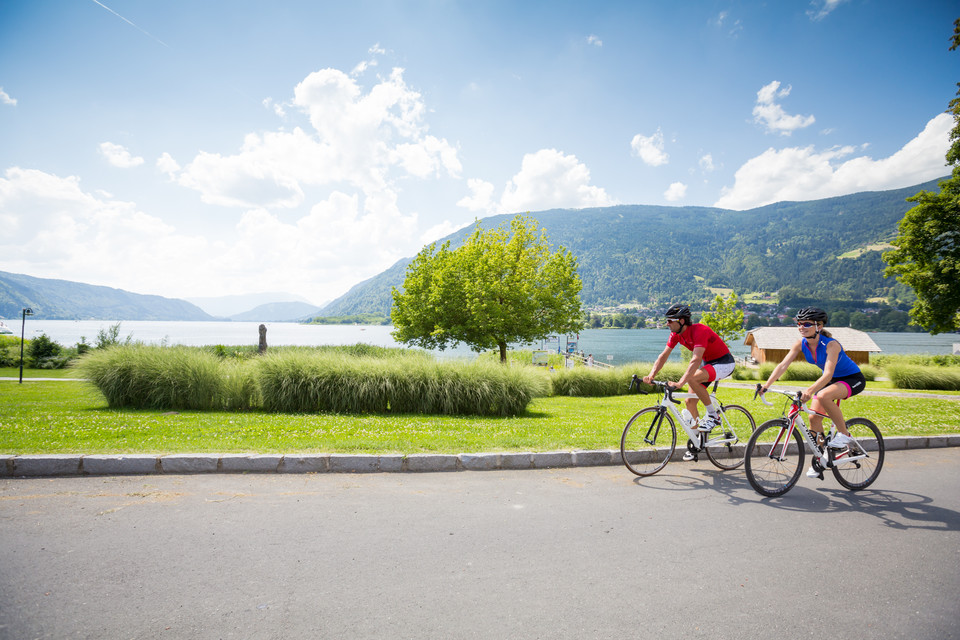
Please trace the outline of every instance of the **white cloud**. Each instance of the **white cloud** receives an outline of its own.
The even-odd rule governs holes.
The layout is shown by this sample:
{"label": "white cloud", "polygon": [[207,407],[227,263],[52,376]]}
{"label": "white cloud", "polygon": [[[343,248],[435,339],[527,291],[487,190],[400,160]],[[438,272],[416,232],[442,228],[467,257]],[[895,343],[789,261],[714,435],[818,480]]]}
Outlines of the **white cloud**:
{"label": "white cloud", "polygon": [[709,173],[715,170],[716,168],[711,154],[705,154],[700,157],[699,161],[699,165],[702,171]]}
{"label": "white cloud", "polygon": [[499,201],[495,199],[495,188],[493,184],[479,179],[468,179],[467,184],[471,194],[458,201],[457,205],[476,212],[482,212],[489,215],[540,210],[552,208],[579,208],[599,206],[608,206],[618,203],[601,188],[591,185],[589,169],[573,155],[568,155],[554,149],[543,149],[531,154],[525,154],[519,172],[508,181]]}
{"label": "white cloud", "polygon": [[735,37],[743,30],[742,22],[739,18],[732,21],[728,21],[730,16],[729,11],[724,10],[719,13],[713,22],[719,29],[727,29],[728,36]]}
{"label": "white cloud", "polygon": [[945,155],[949,146],[949,134],[955,122],[950,114],[940,114],[928,122],[922,132],[889,157],[875,160],[867,156],[849,157],[858,151],[857,147],[846,146],[817,151],[811,146],[786,148],[778,150],[771,148],[760,155],[747,161],[736,173],[734,187],[723,189],[721,197],[713,206],[741,210],[781,201],[818,199],[870,190],[884,190],[905,187],[948,175],[949,169],[945,163]]}
{"label": "white cloud", "polygon": [[603,41],[597,36],[592,34],[587,37],[587,43],[594,46],[598,47],[598,48],[603,46]]}
{"label": "white cloud", "polygon": [[664,196],[667,201],[673,202],[681,200],[686,196],[687,187],[688,186],[681,182],[673,182],[664,193]]}
{"label": "white cloud", "polygon": [[638,156],[647,164],[651,166],[660,166],[666,164],[669,160],[669,156],[664,151],[664,144],[663,135],[659,127],[656,132],[651,136],[647,137],[640,134],[635,135],[631,142],[631,148],[634,155]]}
{"label": "white cloud", "polygon": [[169,153],[165,152],[157,159],[155,165],[159,171],[166,174],[169,178],[174,179],[177,172],[179,172],[181,168],[179,164],[172,157]]}
{"label": "white cloud", "polygon": [[458,206],[463,207],[471,211],[481,211],[492,212],[495,208],[495,204],[493,198],[495,188],[493,184],[479,179],[472,178],[467,180],[467,185],[471,192],[471,195],[465,197],[456,203]]}
{"label": "white cloud", "polygon": [[807,127],[815,123],[814,115],[804,116],[787,114],[781,106],[776,101],[786,97],[791,93],[792,87],[780,89],[781,83],[777,81],[773,81],[757,91],[757,102],[753,110],[754,121],[765,126],[768,132],[774,132],[789,136],[795,130]]}
{"label": "white cloud", "polygon": [[62,278],[68,273],[71,280],[114,286],[134,291],[156,291],[196,280],[193,267],[210,254],[206,241],[201,238],[181,234],[158,218],[140,211],[135,204],[114,199],[107,194],[95,195],[82,190],[79,179],[72,176],[64,178],[40,171],[12,167],[0,179],[0,210],[11,214],[14,221],[0,238],[0,255],[4,256],[5,269],[31,274],[37,277]]}
{"label": "white cloud", "polygon": [[511,213],[556,208],[578,208],[600,206],[609,206],[617,203],[602,188],[591,185],[589,169],[573,155],[567,155],[555,149],[543,149],[531,154],[525,154],[519,171],[507,184],[500,202],[499,211]]}
{"label": "white cloud", "polygon": [[[202,152],[188,164],[178,178],[180,185],[199,191],[203,202],[241,208],[292,208],[307,202],[306,190],[311,187],[360,191],[366,198],[376,198],[382,190],[392,190],[395,180],[406,177],[422,179],[459,176],[461,166],[456,149],[445,140],[429,134],[423,121],[426,111],[421,95],[404,84],[402,69],[395,69],[366,93],[354,78],[338,70],[327,68],[310,74],[295,87],[291,106],[308,114],[313,131],[300,128],[247,135],[239,152],[232,155]],[[371,52],[383,52],[375,46]]]}
{"label": "white cloud", "polygon": [[841,4],[847,0],[812,0],[810,3],[810,9],[808,9],[807,14],[811,20],[816,21],[822,20]]}
{"label": "white cloud", "polygon": [[106,194],[85,192],[77,177],[65,177],[15,167],[7,170],[0,182],[0,220],[6,232],[0,236],[0,255],[4,255],[4,269],[49,278],[61,278],[68,273],[71,280],[117,287],[136,292],[181,297],[210,295],[211,291],[227,295],[253,290],[274,290],[279,283],[318,301],[342,294],[359,280],[378,274],[419,246],[415,235],[417,215],[402,215],[396,207],[395,194],[386,191],[362,203],[358,195],[339,192],[314,205],[306,215],[287,221],[261,207],[244,212],[235,226],[219,233],[216,240],[208,240],[177,228],[139,209],[135,203],[119,201]]}
{"label": "white cloud", "polygon": [[121,168],[132,168],[140,165],[144,163],[143,157],[134,157],[124,146],[108,142],[104,142],[99,145],[99,151],[107,160],[111,165]]}
{"label": "white cloud", "polygon": [[17,100],[8,95],[3,89],[4,88],[0,87],[0,103],[12,106],[17,106]]}

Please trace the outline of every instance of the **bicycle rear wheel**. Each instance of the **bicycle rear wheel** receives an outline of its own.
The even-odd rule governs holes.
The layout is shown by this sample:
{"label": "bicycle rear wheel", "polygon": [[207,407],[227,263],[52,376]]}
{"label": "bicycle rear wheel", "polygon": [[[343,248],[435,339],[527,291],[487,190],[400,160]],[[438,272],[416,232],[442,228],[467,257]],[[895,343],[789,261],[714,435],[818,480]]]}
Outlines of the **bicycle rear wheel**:
{"label": "bicycle rear wheel", "polygon": [[649,476],[655,474],[667,464],[676,447],[676,430],[672,417],[659,407],[649,407],[636,413],[627,423],[622,434],[620,446],[622,459],[626,467],[633,473],[639,476]]}
{"label": "bicycle rear wheel", "polygon": [[[837,481],[843,486],[851,490],[859,490],[867,487],[875,481],[879,474],[883,464],[885,449],[882,435],[877,427],[869,420],[865,418],[852,418],[845,423],[851,435],[857,443],[839,452],[832,470]],[[867,456],[846,463],[844,458],[851,457],[856,458],[863,455]]]}
{"label": "bicycle rear wheel", "polygon": [[790,423],[782,417],[762,423],[753,433],[748,443],[745,458],[745,472],[748,480],[756,492],[768,497],[775,497],[783,495],[795,485],[803,468],[804,456],[803,440],[795,428],[792,433],[792,442],[786,441]]}
{"label": "bicycle rear wheel", "polygon": [[725,470],[735,469],[743,464],[747,444],[756,426],[754,419],[748,410],[738,405],[723,405],[721,411],[721,425],[710,433],[705,450],[708,457],[715,466]]}

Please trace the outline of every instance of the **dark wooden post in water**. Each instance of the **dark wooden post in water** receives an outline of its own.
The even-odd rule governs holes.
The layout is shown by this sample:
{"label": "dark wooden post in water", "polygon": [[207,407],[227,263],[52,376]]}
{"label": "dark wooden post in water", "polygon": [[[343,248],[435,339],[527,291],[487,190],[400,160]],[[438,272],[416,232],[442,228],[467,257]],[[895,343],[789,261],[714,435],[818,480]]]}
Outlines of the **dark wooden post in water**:
{"label": "dark wooden post in water", "polygon": [[266,337],[267,329],[265,324],[259,324],[259,345],[258,350],[260,354],[264,354],[267,349],[267,342]]}

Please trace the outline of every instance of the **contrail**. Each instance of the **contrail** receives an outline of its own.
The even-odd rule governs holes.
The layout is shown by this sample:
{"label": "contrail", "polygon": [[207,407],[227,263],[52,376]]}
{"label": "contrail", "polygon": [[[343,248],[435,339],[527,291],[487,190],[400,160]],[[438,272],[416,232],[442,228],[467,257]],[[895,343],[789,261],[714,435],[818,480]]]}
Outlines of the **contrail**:
{"label": "contrail", "polygon": [[167,44],[158,38],[154,36],[134,23],[97,0],[91,0],[95,3],[129,24],[165,47],[170,48]]}

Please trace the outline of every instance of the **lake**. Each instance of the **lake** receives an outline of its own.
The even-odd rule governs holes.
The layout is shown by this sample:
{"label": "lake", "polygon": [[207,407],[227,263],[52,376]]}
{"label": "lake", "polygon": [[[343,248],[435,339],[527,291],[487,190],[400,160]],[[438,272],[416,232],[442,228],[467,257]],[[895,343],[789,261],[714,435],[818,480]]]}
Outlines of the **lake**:
{"label": "lake", "polygon": [[[260,322],[187,322],[121,321],[119,338],[157,344],[198,346],[209,345],[258,345]],[[577,342],[576,349],[593,355],[596,361],[619,365],[637,361],[651,362],[663,350],[669,330],[586,329],[577,336],[560,336],[558,340],[539,343],[526,348],[543,348],[553,351],[563,348],[568,340]],[[293,323],[267,322],[267,343],[274,346],[295,345],[302,346],[368,344],[389,347],[400,346],[391,337],[392,326],[360,325],[304,325]],[[952,354],[954,343],[960,343],[960,334],[941,334],[876,332],[869,335],[885,354],[908,354],[913,353]],[[44,334],[64,346],[73,346],[83,338],[93,345],[100,330],[109,330],[117,321],[90,321],[36,320],[28,318],[26,322],[26,338]],[[467,346],[461,345],[457,348],[434,352],[440,357],[468,357],[474,354]],[[742,338],[730,346],[735,356],[742,356],[750,353]],[[18,336],[21,328],[19,321],[11,320],[6,323]]]}

